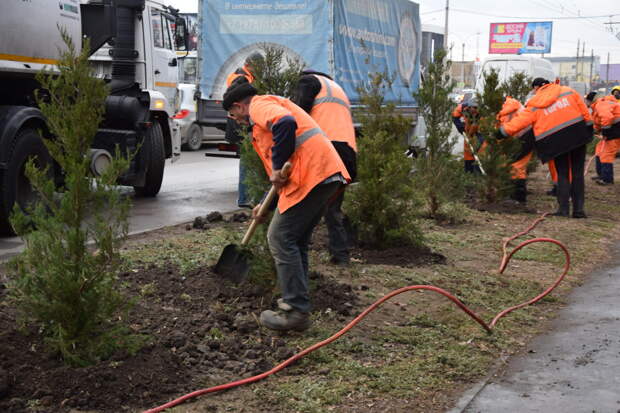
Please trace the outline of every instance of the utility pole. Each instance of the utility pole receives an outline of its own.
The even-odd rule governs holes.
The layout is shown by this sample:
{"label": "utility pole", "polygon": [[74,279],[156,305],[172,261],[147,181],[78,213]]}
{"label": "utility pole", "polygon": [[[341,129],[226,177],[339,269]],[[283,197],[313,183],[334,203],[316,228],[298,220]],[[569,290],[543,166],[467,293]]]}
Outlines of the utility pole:
{"label": "utility pole", "polygon": [[610,60],[610,52],[608,52],[607,60],[606,75],[606,84],[610,83],[609,82],[609,78]]}
{"label": "utility pole", "polygon": [[465,68],[464,70],[465,62],[464,56],[465,50],[465,43],[462,43],[462,53],[461,72],[461,79],[463,83],[463,87],[465,87]]}
{"label": "utility pole", "polygon": [[578,81],[579,79],[579,61],[580,43],[580,39],[578,39],[577,49],[576,54],[575,73],[575,81]]}
{"label": "utility pole", "polygon": [[593,70],[594,64],[594,51],[595,50],[591,49],[591,58],[590,67],[589,86],[590,91],[592,88]]}
{"label": "utility pole", "polygon": [[581,62],[581,74],[584,81],[585,81],[585,72],[584,68],[585,60],[585,39],[582,45],[582,52],[581,57],[582,55]]}

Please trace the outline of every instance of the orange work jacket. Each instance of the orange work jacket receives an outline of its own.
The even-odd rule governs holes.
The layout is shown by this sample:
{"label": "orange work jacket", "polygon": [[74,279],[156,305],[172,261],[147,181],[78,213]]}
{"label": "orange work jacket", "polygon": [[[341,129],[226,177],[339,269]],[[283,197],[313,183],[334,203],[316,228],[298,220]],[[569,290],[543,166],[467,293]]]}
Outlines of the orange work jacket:
{"label": "orange work jacket", "polygon": [[337,83],[323,76],[313,75],[321,82],[321,89],[316,96],[311,110],[310,115],[318,124],[330,140],[346,142],[357,153],[355,133],[349,100],[344,91]]}
{"label": "orange work jacket", "polygon": [[603,135],[606,140],[620,139],[620,102],[610,95],[596,100],[591,106],[594,125],[595,129],[602,132]]}
{"label": "orange work jacket", "polygon": [[252,145],[261,159],[269,177],[272,172],[271,154],[273,143],[272,125],[285,116],[292,116],[297,124],[295,150],[289,160],[293,165],[287,183],[281,188],[279,193],[278,208],[281,213],[303,200],[312,189],[327,178],[337,173],[341,173],[346,180],[350,182],[350,177],[340,157],[331,142],[325,135],[316,122],[302,109],[286,98],[270,95],[257,95],[252,98],[249,108],[249,114],[252,124]]}
{"label": "orange work jacket", "polygon": [[[514,157],[514,161],[511,165],[511,171],[512,179],[527,179],[527,166],[532,157],[532,147],[531,142],[525,140],[521,143],[522,147],[518,154]],[[517,100],[509,96],[508,95],[500,111],[496,117],[500,126],[509,121],[525,109],[523,105]],[[523,137],[532,130],[531,126],[528,126],[522,130],[517,132],[514,136],[519,138]]]}
{"label": "orange work jacket", "polygon": [[541,161],[545,162],[585,144],[591,140],[592,134],[588,130],[587,126],[592,124],[591,117],[582,97],[572,89],[555,83],[551,83],[540,87],[532,98],[528,101],[526,109],[500,127],[500,131],[506,136],[512,136],[529,126],[533,127],[536,149]]}

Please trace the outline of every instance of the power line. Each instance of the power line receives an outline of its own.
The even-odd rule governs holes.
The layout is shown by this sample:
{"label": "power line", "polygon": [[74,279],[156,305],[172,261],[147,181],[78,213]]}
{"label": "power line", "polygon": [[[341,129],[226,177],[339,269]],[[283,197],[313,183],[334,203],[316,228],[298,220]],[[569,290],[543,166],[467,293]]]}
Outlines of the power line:
{"label": "power line", "polygon": [[460,13],[480,15],[490,17],[507,18],[516,20],[517,19],[522,20],[526,19],[531,20],[571,20],[580,19],[603,18],[607,18],[615,16],[620,16],[618,13],[614,14],[610,14],[594,16],[553,16],[549,17],[517,16],[510,16],[493,14],[487,13],[483,13],[479,11],[463,9],[452,8],[451,10],[455,12],[460,12]]}

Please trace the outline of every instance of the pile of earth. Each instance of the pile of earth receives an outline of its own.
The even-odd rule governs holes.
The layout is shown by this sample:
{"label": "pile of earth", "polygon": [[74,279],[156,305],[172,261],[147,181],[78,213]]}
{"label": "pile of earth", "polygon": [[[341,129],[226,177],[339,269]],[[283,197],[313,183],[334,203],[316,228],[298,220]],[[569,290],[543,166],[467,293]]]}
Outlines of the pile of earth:
{"label": "pile of earth", "polygon": [[[20,412],[43,411],[67,412],[73,409],[107,412],[115,412],[157,406],[190,391],[235,380],[264,372],[299,351],[287,344],[287,335],[278,335],[258,326],[257,318],[262,310],[275,307],[275,298],[270,290],[244,284],[236,286],[222,280],[205,267],[182,275],[176,267],[136,269],[121,276],[127,288],[127,296],[141,297],[130,314],[129,325],[134,332],[148,337],[148,343],[134,356],[119,353],[110,359],[89,367],[77,368],[67,366],[55,355],[49,353],[34,329],[20,329],[13,308],[9,305],[0,306],[0,411]],[[340,321],[348,320],[357,307],[358,299],[351,286],[335,282],[316,272],[311,274],[312,298],[315,311],[331,309],[330,313]],[[6,303],[6,290],[1,290],[0,299]]]}

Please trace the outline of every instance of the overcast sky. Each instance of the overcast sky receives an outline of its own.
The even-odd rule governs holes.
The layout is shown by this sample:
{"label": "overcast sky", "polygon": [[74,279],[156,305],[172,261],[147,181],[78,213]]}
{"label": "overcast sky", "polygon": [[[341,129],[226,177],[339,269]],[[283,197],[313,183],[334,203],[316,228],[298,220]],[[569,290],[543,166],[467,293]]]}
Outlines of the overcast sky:
{"label": "overcast sky", "polygon": [[[620,0],[493,0],[450,0],[449,27],[449,42],[454,44],[452,60],[461,60],[462,44],[465,43],[465,60],[472,60],[477,56],[483,59],[488,53],[489,29],[490,23],[497,22],[553,21],[553,32],[551,53],[545,56],[575,56],[577,51],[577,41],[585,42],[585,53],[588,57],[594,48],[594,54],[600,56],[602,63],[607,63],[607,54],[611,56],[611,63],[620,63],[620,40],[614,35],[620,33],[620,24],[613,25],[614,33],[609,31],[610,25],[603,24],[610,21],[620,23]],[[446,0],[419,0],[421,23],[444,26]],[[182,12],[197,12],[199,0],[160,0],[175,7],[180,8]],[[580,16],[585,18],[574,18]]]}

